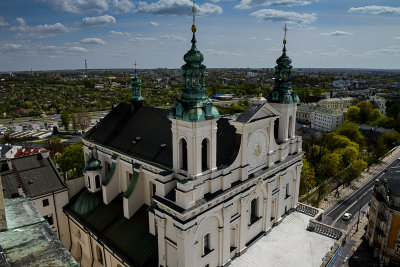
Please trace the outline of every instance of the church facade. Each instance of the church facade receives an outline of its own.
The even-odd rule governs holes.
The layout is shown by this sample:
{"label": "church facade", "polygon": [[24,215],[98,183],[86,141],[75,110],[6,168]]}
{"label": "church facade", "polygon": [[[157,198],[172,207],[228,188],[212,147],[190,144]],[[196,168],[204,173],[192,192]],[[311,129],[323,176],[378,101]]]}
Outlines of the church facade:
{"label": "church facade", "polygon": [[170,110],[144,106],[141,94],[141,83],[137,76],[132,79],[132,104],[120,104],[83,137],[86,164],[84,172],[85,188],[71,200],[69,205],[65,207],[71,234],[70,251],[85,266],[216,266],[225,266],[234,258],[245,252],[247,247],[277,224],[297,206],[302,164],[302,138],[295,135],[295,122],[298,97],[291,87],[291,60],[286,54],[286,39],[284,43],[283,52],[276,62],[274,87],[266,99],[261,96],[245,111],[234,120],[222,118],[205,93],[205,67],[202,63],[204,57],[196,47],[196,25],[192,25],[193,36],[191,49],[185,54],[182,68],[183,82],[183,95]]}

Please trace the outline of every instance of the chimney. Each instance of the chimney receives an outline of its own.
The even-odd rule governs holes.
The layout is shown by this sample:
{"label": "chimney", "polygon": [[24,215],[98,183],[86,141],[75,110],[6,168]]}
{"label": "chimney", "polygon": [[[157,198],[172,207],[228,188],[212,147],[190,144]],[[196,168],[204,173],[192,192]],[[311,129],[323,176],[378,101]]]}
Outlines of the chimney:
{"label": "chimney", "polygon": [[25,195],[22,188],[20,187],[18,187],[18,192],[19,196],[24,198],[25,196]]}
{"label": "chimney", "polygon": [[5,210],[4,198],[2,186],[1,177],[0,175],[0,231],[4,231],[8,229],[7,224]]}
{"label": "chimney", "polygon": [[46,150],[44,149],[40,151],[40,153],[43,159],[50,157],[49,156],[49,150]]}

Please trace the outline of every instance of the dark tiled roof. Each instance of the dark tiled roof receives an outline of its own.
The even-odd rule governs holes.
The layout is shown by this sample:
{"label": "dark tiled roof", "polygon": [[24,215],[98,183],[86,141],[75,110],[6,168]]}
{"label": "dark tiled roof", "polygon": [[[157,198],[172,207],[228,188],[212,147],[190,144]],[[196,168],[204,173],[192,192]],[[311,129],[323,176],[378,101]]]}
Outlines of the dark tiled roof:
{"label": "dark tiled roof", "polygon": [[[168,110],[144,106],[134,113],[131,112],[130,104],[120,104],[112,110],[101,120],[99,124],[86,133],[84,137],[96,143],[110,147],[119,151],[135,157],[160,164],[167,167],[172,167],[172,149],[171,122],[167,119]],[[166,147],[161,147],[161,144],[166,144]]]}
{"label": "dark tiled roof", "polygon": [[157,266],[158,260],[158,252],[157,237],[149,234],[147,205],[143,205],[130,219],[126,219],[123,215],[123,198],[119,195],[107,205],[103,203],[93,211],[84,216],[77,215],[72,208],[76,200],[80,195],[86,193],[83,191],[73,198],[65,208],[66,212],[74,217],[83,225],[89,229],[103,242],[112,249],[120,256],[134,266]]}
{"label": "dark tiled roof", "polygon": [[65,188],[61,178],[55,168],[50,158],[42,158],[41,154],[30,155],[11,159],[12,169],[8,168],[7,160],[0,161],[0,167],[4,192],[4,198],[12,198],[18,194],[18,187],[21,187],[27,197],[33,197],[52,192],[60,190]]}
{"label": "dark tiled roof", "polygon": [[236,121],[239,122],[244,123],[248,123],[253,117],[265,104],[265,103],[261,104],[253,104],[249,107],[237,117]]}
{"label": "dark tiled roof", "polygon": [[4,156],[5,156],[5,154],[13,147],[7,144],[0,144],[0,158]]}
{"label": "dark tiled roof", "polygon": [[[100,121],[100,123],[85,134],[85,138],[97,144],[106,146],[126,154],[140,159],[159,164],[168,168],[172,168],[172,141],[171,122],[168,118],[169,110],[144,106],[135,112],[131,112],[130,104],[121,103],[116,107]],[[222,118],[218,120],[217,145],[217,166],[222,164],[229,165],[237,156],[239,144],[235,132],[235,128],[228,123],[228,119]],[[165,144],[165,146],[160,145]]]}

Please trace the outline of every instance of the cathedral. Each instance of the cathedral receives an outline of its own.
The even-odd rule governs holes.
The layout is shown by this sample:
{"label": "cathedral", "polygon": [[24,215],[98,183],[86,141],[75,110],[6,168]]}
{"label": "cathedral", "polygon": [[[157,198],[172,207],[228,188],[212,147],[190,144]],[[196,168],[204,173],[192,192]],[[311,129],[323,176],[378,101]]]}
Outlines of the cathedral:
{"label": "cathedral", "polygon": [[295,135],[295,122],[298,97],[291,87],[291,60],[286,54],[286,38],[284,39],[282,55],[276,60],[275,75],[275,84],[266,99],[261,96],[246,110],[234,120],[222,117],[206,94],[205,67],[202,63],[204,58],[196,46],[196,27],[193,22],[191,48],[184,56],[182,96],[170,110],[145,106],[141,91],[141,82],[136,74],[132,80],[132,98],[130,104],[120,103],[94,127],[84,135],[83,140],[86,165],[84,171],[85,188],[73,197],[65,208],[70,232],[69,248],[72,254],[84,267],[89,266],[186,266],[211,267],[228,265],[233,258],[245,253],[246,248],[276,225],[297,206],[302,164],[302,138]]}

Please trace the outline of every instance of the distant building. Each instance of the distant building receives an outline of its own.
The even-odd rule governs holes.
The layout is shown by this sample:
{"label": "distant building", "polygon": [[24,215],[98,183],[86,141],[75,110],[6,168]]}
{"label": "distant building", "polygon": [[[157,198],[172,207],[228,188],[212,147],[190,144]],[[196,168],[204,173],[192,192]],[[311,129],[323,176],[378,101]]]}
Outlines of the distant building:
{"label": "distant building", "polygon": [[318,103],[319,106],[329,109],[341,110],[345,110],[349,108],[351,106],[355,104],[356,104],[357,100],[356,98],[350,97],[345,97],[343,98],[331,98],[320,100]]}
{"label": "distant building", "polygon": [[376,180],[375,185],[373,189],[366,236],[368,243],[372,248],[374,257],[378,258],[380,262],[386,266],[391,266],[400,264],[400,176],[396,168],[392,168],[386,175]]}
{"label": "distant building", "polygon": [[317,107],[317,105],[315,104],[301,104],[297,107],[296,120],[298,122],[304,124],[310,124],[311,126],[312,118],[312,113]]}
{"label": "distant building", "polygon": [[367,101],[373,104],[374,108],[375,108],[379,109],[382,115],[386,116],[386,103],[385,99],[377,95],[375,94],[377,93],[372,93],[372,94],[368,96]]}
{"label": "distant building", "polygon": [[345,121],[345,117],[344,113],[337,110],[334,110],[328,109],[321,107],[316,107],[313,111],[312,113],[311,128],[318,131],[323,132],[330,132],[339,128],[341,124]]}
{"label": "distant building", "polygon": [[44,266],[71,267],[78,267],[80,266],[58,239],[47,222],[38,211],[34,204],[30,200],[25,198],[5,199],[4,203],[1,195],[0,204],[0,209],[2,214],[0,214],[0,266],[5,267],[30,266]]}
{"label": "distant building", "polygon": [[350,85],[350,81],[348,80],[333,80],[332,83],[332,88],[336,90],[338,90],[347,91]]}
{"label": "distant building", "polygon": [[55,234],[67,248],[70,242],[67,221],[62,208],[68,203],[68,191],[47,152],[43,151],[42,153],[27,155],[10,159],[0,160],[0,172],[4,194],[5,198],[17,198],[22,196],[30,198],[44,218],[48,221]]}

